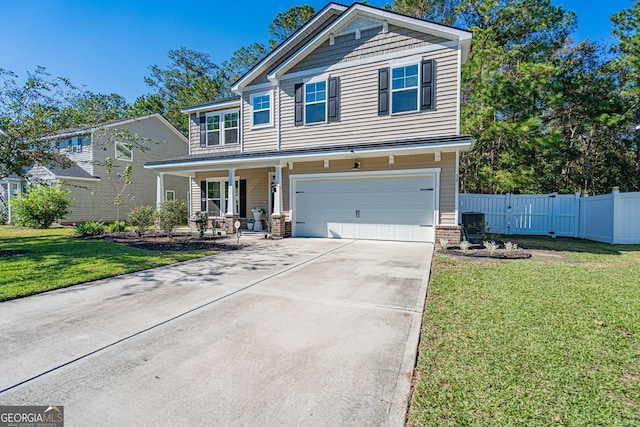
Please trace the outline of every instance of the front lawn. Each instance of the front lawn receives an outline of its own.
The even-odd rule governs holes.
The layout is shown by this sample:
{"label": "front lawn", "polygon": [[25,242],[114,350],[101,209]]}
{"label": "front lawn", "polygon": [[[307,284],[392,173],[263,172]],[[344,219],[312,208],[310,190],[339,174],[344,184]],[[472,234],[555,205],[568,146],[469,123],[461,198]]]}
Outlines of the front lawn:
{"label": "front lawn", "polygon": [[6,300],[90,281],[174,263],[213,254],[213,251],[180,251],[162,252],[137,249],[108,241],[90,240],[69,237],[73,231],[68,229],[29,230],[0,226],[0,253],[9,256],[0,256],[0,301]]}
{"label": "front lawn", "polygon": [[435,255],[424,318],[415,383],[408,424],[414,426],[526,426],[541,425],[586,426],[640,426],[640,246],[615,246],[571,239],[513,238],[521,247],[556,250],[535,254],[531,260],[483,260]]}

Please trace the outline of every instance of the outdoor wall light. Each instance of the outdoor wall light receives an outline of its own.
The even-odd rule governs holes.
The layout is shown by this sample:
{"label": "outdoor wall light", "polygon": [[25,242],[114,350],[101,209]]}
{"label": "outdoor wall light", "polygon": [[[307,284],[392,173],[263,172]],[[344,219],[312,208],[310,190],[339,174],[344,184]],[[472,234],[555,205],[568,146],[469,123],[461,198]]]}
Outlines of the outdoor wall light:
{"label": "outdoor wall light", "polygon": [[355,161],[354,165],[352,169],[353,170],[360,170],[360,163],[359,161]]}

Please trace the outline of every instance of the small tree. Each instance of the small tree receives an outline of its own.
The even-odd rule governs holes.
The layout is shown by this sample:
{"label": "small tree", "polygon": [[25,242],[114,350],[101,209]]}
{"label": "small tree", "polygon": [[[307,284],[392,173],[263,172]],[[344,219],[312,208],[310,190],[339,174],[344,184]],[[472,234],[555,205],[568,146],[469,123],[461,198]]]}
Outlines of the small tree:
{"label": "small tree", "polygon": [[188,211],[186,203],[180,200],[168,200],[161,205],[158,211],[157,216],[160,229],[166,232],[169,238],[172,239],[175,228],[188,220]]}
{"label": "small tree", "polygon": [[205,212],[199,211],[195,213],[195,222],[199,232],[199,235],[200,239],[204,238],[205,233],[208,227],[208,212]]}
{"label": "small tree", "polygon": [[147,229],[153,225],[156,218],[156,209],[152,207],[148,206],[141,206],[136,208],[129,212],[127,220],[130,225],[133,226],[136,233],[138,237],[142,236],[142,235]]}
{"label": "small tree", "polygon": [[68,197],[70,190],[62,190],[60,183],[54,186],[42,185],[29,185],[27,194],[11,200],[12,208],[17,217],[17,224],[33,228],[49,228],[53,223],[62,219],[70,213],[69,207],[73,199]]}
{"label": "small tree", "polygon": [[114,177],[114,169],[113,160],[109,157],[107,157],[104,162],[104,166],[107,173],[107,179],[113,191],[109,195],[105,195],[92,192],[92,196],[96,197],[106,204],[113,205],[116,207],[116,222],[120,222],[120,210],[123,205],[129,204],[133,201],[134,196],[125,193],[126,189],[132,182],[132,168],[130,165],[126,167],[122,173],[118,174]]}

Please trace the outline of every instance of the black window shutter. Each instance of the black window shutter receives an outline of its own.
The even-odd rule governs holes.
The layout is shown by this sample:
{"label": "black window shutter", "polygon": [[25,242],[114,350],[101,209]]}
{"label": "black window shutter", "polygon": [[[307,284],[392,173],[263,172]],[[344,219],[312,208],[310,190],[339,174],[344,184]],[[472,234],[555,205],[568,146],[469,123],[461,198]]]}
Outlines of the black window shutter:
{"label": "black window shutter", "polygon": [[201,209],[199,209],[203,212],[207,212],[207,187],[206,189],[207,184],[205,180],[200,182],[201,194]]}
{"label": "black window shutter", "polygon": [[389,115],[389,68],[383,68],[378,70],[379,74],[378,79],[378,115]]}
{"label": "black window shutter", "polygon": [[420,108],[422,111],[427,110],[431,110],[435,108],[434,101],[435,86],[434,69],[435,64],[434,60],[425,60],[421,62],[421,83]]}
{"label": "black window shutter", "polygon": [[203,114],[201,114],[199,122],[200,124],[200,146],[202,147],[206,147],[206,116]]}
{"label": "black window shutter", "polygon": [[247,190],[247,184],[246,180],[245,180],[240,179],[240,187],[239,191],[240,201],[239,200],[240,206],[240,211],[239,213],[240,217],[245,218],[247,217]]}
{"label": "black window shutter", "polygon": [[295,85],[295,126],[299,126],[303,125],[304,118],[303,113],[304,102],[303,91],[304,83],[296,84]]}
{"label": "black window shutter", "polygon": [[328,79],[328,122],[339,120],[339,77],[333,77]]}

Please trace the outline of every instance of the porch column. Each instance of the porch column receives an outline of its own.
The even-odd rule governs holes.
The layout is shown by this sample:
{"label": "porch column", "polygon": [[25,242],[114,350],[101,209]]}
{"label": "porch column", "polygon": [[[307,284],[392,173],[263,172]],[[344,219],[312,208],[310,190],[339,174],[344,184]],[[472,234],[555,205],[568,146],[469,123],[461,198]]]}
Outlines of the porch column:
{"label": "porch column", "polygon": [[228,192],[229,196],[228,199],[228,203],[226,207],[226,216],[232,216],[237,214],[236,209],[235,191],[234,180],[235,182],[234,170],[233,168],[229,169],[228,182]]}
{"label": "porch column", "polygon": [[275,184],[274,203],[272,215],[278,215],[278,216],[282,215],[283,198],[282,193],[282,165],[275,165],[275,179],[274,186]]}
{"label": "porch column", "polygon": [[272,238],[283,238],[286,234],[286,229],[285,218],[282,212],[283,203],[282,188],[282,166],[278,164],[275,168],[275,178],[274,183],[275,187],[273,212],[271,217],[272,223]]}
{"label": "porch column", "polygon": [[164,201],[164,173],[157,173],[157,196],[156,194],[157,207],[161,207],[160,206]]}
{"label": "porch column", "polygon": [[235,222],[238,220],[239,216],[236,210],[236,204],[235,187],[234,183],[235,179],[235,169],[231,168],[230,167],[228,177],[228,202],[226,206],[225,223],[225,227],[228,235],[235,234],[236,230],[234,226]]}

